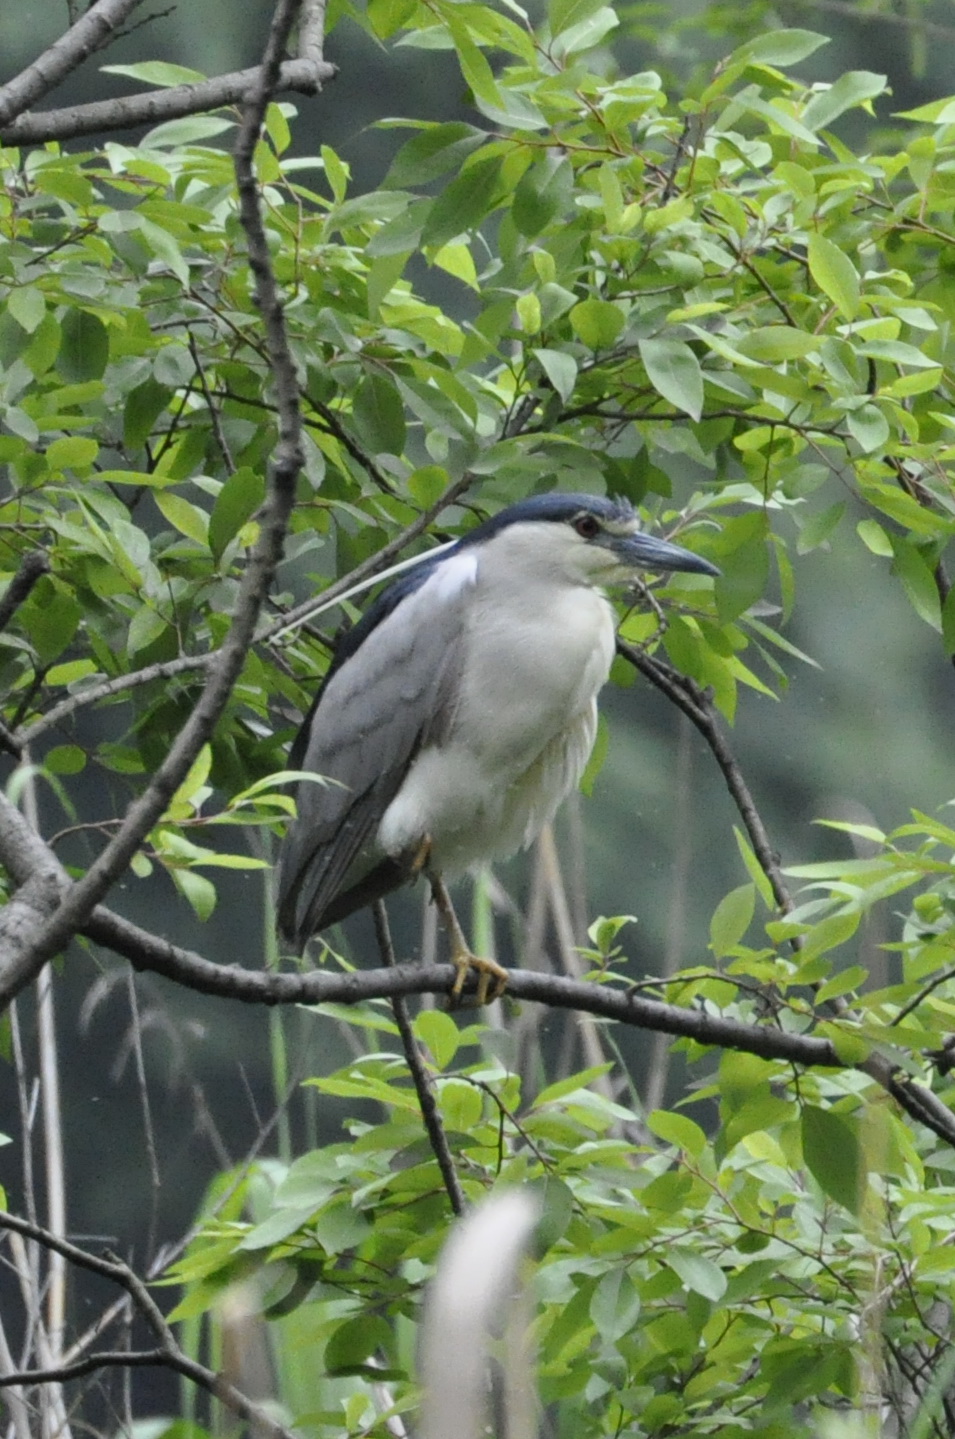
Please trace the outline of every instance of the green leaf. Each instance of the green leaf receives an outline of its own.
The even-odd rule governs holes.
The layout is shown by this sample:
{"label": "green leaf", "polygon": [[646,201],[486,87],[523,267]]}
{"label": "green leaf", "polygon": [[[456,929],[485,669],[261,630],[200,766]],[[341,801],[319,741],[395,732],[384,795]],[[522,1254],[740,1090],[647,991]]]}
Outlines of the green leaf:
{"label": "green leaf", "polygon": [[646,1119],[647,1127],[661,1139],[684,1150],[694,1158],[698,1158],[704,1151],[707,1141],[704,1131],[686,1116],[669,1111],[657,1110],[649,1114]]}
{"label": "green leaf", "polygon": [[424,185],[449,172],[459,169],[467,158],[487,140],[487,134],[462,121],[428,126],[401,148],[390,166],[382,188],[401,188]]}
{"label": "green leaf", "polygon": [[805,1104],[802,1109],[801,1128],[803,1155],[808,1168],[825,1193],[854,1214],[858,1213],[862,1205],[867,1176],[862,1148],[856,1125],[832,1110]]}
{"label": "green leaf", "polygon": [[843,74],[827,89],[813,96],[801,116],[803,124],[815,131],[825,127],[848,109],[861,105],[870,108],[866,102],[885,92],[888,77],[866,71],[850,71]]}
{"label": "green leaf", "polygon": [[812,233],[808,241],[808,261],[811,274],[816,283],[848,321],[855,319],[860,309],[860,285],[858,273],[847,255],[833,242],[821,234]]}
{"label": "green leaf", "polygon": [[199,919],[204,922],[210,918],[216,906],[217,896],[215,886],[206,877],[199,874],[193,869],[174,868],[169,871],[177,888],[185,897]]}
{"label": "green leaf", "polygon": [[532,352],[540,364],[544,373],[562,401],[566,403],[573,394],[577,379],[578,369],[576,360],[568,352],[545,348],[536,348]]}
{"label": "green leaf", "polygon": [[891,557],[893,553],[891,541],[883,527],[876,520],[860,520],[856,527],[859,537],[872,553],[884,557]]}
{"label": "green leaf", "polygon": [[848,430],[864,453],[875,453],[884,450],[889,440],[891,433],[890,425],[880,406],[872,401],[854,410],[850,410],[845,417]]}
{"label": "green leaf", "polygon": [[[324,1368],[329,1376],[361,1374],[365,1372],[367,1361],[380,1350],[391,1353],[393,1338],[390,1326],[381,1315],[362,1313],[347,1320],[334,1329],[324,1349],[323,1362]],[[381,1372],[380,1365],[369,1372],[378,1376]]]}
{"label": "green leaf", "polygon": [[752,879],[763,902],[767,909],[774,910],[776,906],[771,881],[760,863],[748,839],[738,826],[734,826],[734,833],[740,853],[747,871]]}
{"label": "green leaf", "polygon": [[552,50],[555,56],[562,58],[575,53],[581,53],[593,48],[604,40],[607,34],[621,23],[614,8],[602,6],[580,21],[561,30],[552,43]]}
{"label": "green leaf", "polygon": [[109,355],[109,337],[106,327],[96,315],[82,309],[74,308],[68,311],[61,324],[61,343],[56,363],[57,370],[65,380],[75,383],[103,378]]}
{"label": "green leaf", "polygon": [[668,1245],[661,1256],[666,1264],[676,1272],[684,1286],[689,1290],[715,1302],[722,1298],[726,1290],[727,1278],[723,1270],[707,1257],[686,1247]]}
{"label": "green leaf", "polygon": [[752,920],[755,908],[756,889],[754,883],[748,883],[733,890],[722,899],[713,915],[710,926],[710,948],[717,958],[728,955],[741,941]]}
{"label": "green leaf", "polygon": [[22,286],[11,290],[6,298],[6,310],[25,332],[32,335],[38,328],[46,315],[46,301],[41,291],[32,286]]}
{"label": "green leaf", "polygon": [[474,1130],[481,1121],[483,1108],[483,1095],[477,1087],[463,1080],[452,1078],[438,1081],[437,1090],[444,1119],[448,1128],[466,1134]]}
{"label": "green leaf", "polygon": [[594,351],[611,348],[622,333],[626,322],[624,313],[618,306],[608,301],[595,298],[589,298],[574,305],[570,312],[570,321],[575,333],[582,342]]}
{"label": "green leaf", "polygon": [[164,517],[177,530],[188,538],[203,546],[207,544],[209,520],[208,516],[195,505],[176,494],[161,490],[154,492],[155,502]]}
{"label": "green leaf", "polygon": [[828,37],[811,31],[794,28],[775,31],[759,35],[733,52],[730,61],[744,59],[774,66],[792,66],[807,58],[822,46],[831,43]]}
{"label": "green leaf", "polygon": [[423,1010],[414,1019],[414,1028],[417,1036],[426,1044],[432,1055],[436,1066],[443,1070],[452,1062],[460,1044],[461,1033],[457,1024],[449,1015],[439,1010]]}
{"label": "green leaf", "polygon": [[56,665],[47,671],[45,678],[45,684],[54,686],[59,685],[68,686],[97,672],[97,665],[91,659],[85,658]]}
{"label": "green leaf", "polygon": [[532,238],[541,233],[559,212],[572,187],[572,173],[569,165],[564,157],[547,154],[543,160],[529,167],[517,185],[512,204],[511,213],[516,229],[524,236]]}
{"label": "green leaf", "polygon": [[215,499],[208,526],[208,542],[217,562],[228,545],[263,503],[265,495],[265,481],[261,473],[248,467],[244,467],[237,470],[226,480]]}
{"label": "green leaf", "polygon": [[163,61],[151,61],[127,65],[107,65],[99,67],[103,72],[127,77],[146,84],[164,88],[169,88],[185,84],[195,84],[208,79],[204,73],[184,66]]}
{"label": "green leaf", "polygon": [[79,436],[67,436],[52,442],[45,453],[51,470],[76,469],[88,469],[95,461],[99,452],[99,443],[95,439]]}
{"label": "green leaf", "polygon": [[740,353],[752,359],[768,363],[802,358],[819,349],[820,337],[785,325],[756,327],[735,340]]}
{"label": "green leaf", "polygon": [[478,158],[444,189],[432,205],[421,234],[421,243],[440,246],[480,224],[490,212],[491,204],[500,184],[500,159],[497,155]]}
{"label": "green leaf", "polygon": [[61,775],[71,775],[79,773],[85,768],[87,756],[84,750],[74,745],[64,745],[55,747],[48,752],[44,759],[44,766],[51,773]]}
{"label": "green leaf", "polygon": [[651,384],[662,397],[695,420],[701,417],[704,396],[702,371],[696,355],[686,342],[673,339],[649,338],[639,341],[638,348]]}
{"label": "green leaf", "polygon": [[348,167],[342,162],[334,150],[326,145],[322,145],[320,150],[323,167],[336,204],[340,206],[345,197],[348,189],[349,175]]}
{"label": "green leaf", "polygon": [[366,376],[355,393],[352,404],[353,419],[362,443],[375,455],[385,452],[401,457],[405,447],[406,429],[403,403],[396,387],[385,375],[373,373]]}
{"label": "green leaf", "polygon": [[168,404],[174,392],[168,387],[157,383],[154,378],[150,377],[129,392],[126,398],[123,416],[124,444],[128,450],[137,450],[141,448],[151,433],[156,421]]}

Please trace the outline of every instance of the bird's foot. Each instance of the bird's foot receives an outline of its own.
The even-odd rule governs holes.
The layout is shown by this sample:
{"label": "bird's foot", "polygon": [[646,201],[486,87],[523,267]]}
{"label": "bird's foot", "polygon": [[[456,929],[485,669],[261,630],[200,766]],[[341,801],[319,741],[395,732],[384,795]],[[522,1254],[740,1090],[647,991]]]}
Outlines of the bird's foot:
{"label": "bird's foot", "polygon": [[451,961],[457,971],[456,978],[449,995],[449,1010],[457,1007],[461,1002],[463,989],[470,971],[477,972],[477,988],[474,1003],[478,1008],[499,998],[508,983],[508,971],[495,961],[476,956],[468,948],[461,948],[452,953]]}

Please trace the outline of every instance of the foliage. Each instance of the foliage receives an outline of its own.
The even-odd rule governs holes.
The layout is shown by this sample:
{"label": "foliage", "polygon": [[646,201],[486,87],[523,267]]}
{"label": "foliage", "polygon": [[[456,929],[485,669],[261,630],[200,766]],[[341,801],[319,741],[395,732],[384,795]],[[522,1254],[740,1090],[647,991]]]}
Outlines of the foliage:
{"label": "foliage", "polygon": [[[482,513],[541,487],[616,492],[722,567],[718,581],[680,574],[622,617],[622,639],[673,664],[732,721],[740,687],[783,694],[801,556],[824,545],[864,545],[949,656],[955,651],[955,606],[941,560],[953,529],[952,223],[953,101],[908,113],[878,152],[855,155],[838,135],[844,116],[886,116],[884,78],[858,70],[827,86],[793,77],[824,41],[800,29],[749,38],[701,85],[673,100],[655,73],[615,74],[605,48],[618,19],[609,6],[555,0],[537,31],[517,6],[374,0],[354,17],[378,38],[453,56],[471,96],[470,119],[389,122],[409,131],[379,189],[362,193],[331,149],[305,161],[290,152],[291,107],[273,103],[255,161],[302,394],[305,467],[275,607],[218,727],[133,867],[144,882],[158,865],[203,920],[217,900],[207,869],[262,866],[262,853],[224,853],[223,824],[277,829],[287,812],[285,742],[328,656],[324,635],[308,628],[277,636],[296,591],[349,573],[432,507],[451,536]],[[863,1063],[887,1051],[923,1081],[952,1024],[954,830],[926,815],[890,834],[854,828],[874,854],[791,871],[809,885],[788,908],[763,854],[740,842],[749,880],[722,901],[710,930],[711,963],[660,982],[658,996],[674,1006],[830,1039],[847,1070],[806,1072],[727,1049],[691,1100],[719,1100],[715,1138],[677,1106],[647,1119],[592,1084],[602,1070],[536,1087],[489,1056],[457,1063],[484,1035],[430,1011],[417,1017],[462,1183],[471,1198],[494,1184],[540,1183],[546,1197],[538,1330],[542,1393],[560,1434],[814,1432],[817,1407],[890,1406],[904,1430],[950,1351],[952,1152],[902,1121]],[[258,521],[276,432],[271,376],[242,240],[224,117],[163,124],[137,144],[3,153],[0,204],[0,457],[7,477],[0,514],[6,576],[39,544],[51,563],[0,637],[4,727],[49,782],[71,825],[107,828],[160,763],[221,640]],[[258,1275],[277,1329],[320,1348],[329,1379],[316,1409],[288,1348],[283,1360],[288,1407],[316,1434],[387,1432],[367,1378],[408,1409],[417,1300],[443,1236],[448,1206],[400,1054],[376,1050],[314,1084],[321,1095],[346,1100],[347,1139],[240,1179],[180,1266],[183,1320],[203,1314],[228,1280]],[[871,907],[907,893],[894,983],[872,993],[852,942]],[[587,955],[602,983],[620,984],[619,922],[607,922]]]}
{"label": "foliage", "polygon": [[[481,1049],[483,1026],[459,1030],[448,1015],[426,1010],[414,1026],[427,1051],[441,1113],[469,1201],[497,1185],[536,1185],[544,1200],[536,1283],[540,1391],[558,1435],[633,1433],[808,1435],[818,1432],[813,1404],[836,1410],[864,1406],[875,1389],[900,1413],[914,1373],[947,1351],[947,1340],[927,1327],[924,1317],[950,1295],[951,1154],[942,1148],[921,1157],[908,1130],[887,1104],[870,1101],[859,1077],[794,1076],[788,1067],[725,1051],[714,1086],[693,1096],[695,1105],[719,1094],[720,1128],[716,1143],[682,1110],[657,1111],[646,1118],[592,1090],[594,1071],[566,1077],[524,1100],[519,1078]],[[388,1025],[369,1013],[385,1047],[314,1083],[324,1095],[344,1098],[346,1119],[342,1140],[281,1167],[272,1162],[245,1176],[173,1275],[190,1286],[178,1313],[189,1318],[213,1308],[226,1285],[257,1275],[263,1310],[276,1323],[288,1365],[287,1394],[299,1398],[307,1380],[293,1357],[306,1339],[309,1366],[320,1356],[322,1405],[306,1421],[315,1434],[387,1433],[387,1417],[415,1404],[411,1326],[443,1236],[446,1201],[437,1164],[424,1142],[404,1057],[388,1048]],[[388,1382],[383,1409],[363,1381]]]}

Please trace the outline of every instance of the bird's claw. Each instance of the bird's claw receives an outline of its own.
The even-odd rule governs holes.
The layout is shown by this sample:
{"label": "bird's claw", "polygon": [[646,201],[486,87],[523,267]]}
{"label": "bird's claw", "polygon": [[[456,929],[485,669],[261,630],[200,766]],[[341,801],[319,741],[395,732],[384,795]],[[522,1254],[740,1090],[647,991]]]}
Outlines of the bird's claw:
{"label": "bird's claw", "polygon": [[[508,971],[495,961],[478,957],[466,949],[452,954],[452,963],[457,971],[456,978],[449,995],[448,1008],[453,1009],[462,1003],[463,989],[470,971],[477,971],[477,989],[473,1002],[478,1008],[500,997],[508,983]],[[495,982],[490,994],[492,978]]]}

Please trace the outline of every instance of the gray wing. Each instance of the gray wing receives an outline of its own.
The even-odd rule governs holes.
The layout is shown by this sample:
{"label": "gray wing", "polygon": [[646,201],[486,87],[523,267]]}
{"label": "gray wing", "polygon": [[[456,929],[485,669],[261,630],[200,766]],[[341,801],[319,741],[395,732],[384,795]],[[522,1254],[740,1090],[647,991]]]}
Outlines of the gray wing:
{"label": "gray wing", "polygon": [[280,932],[299,952],[313,935],[409,879],[415,854],[389,858],[376,844],[377,827],[421,747],[447,730],[458,688],[465,596],[471,585],[435,587],[433,576],[388,614],[329,678],[309,719],[301,769],[323,776],[329,783],[300,782],[297,793],[297,818],[287,833],[280,857],[278,916]]}

